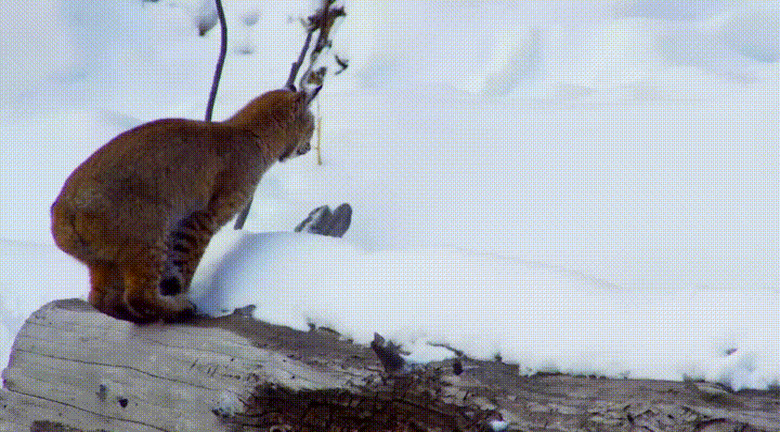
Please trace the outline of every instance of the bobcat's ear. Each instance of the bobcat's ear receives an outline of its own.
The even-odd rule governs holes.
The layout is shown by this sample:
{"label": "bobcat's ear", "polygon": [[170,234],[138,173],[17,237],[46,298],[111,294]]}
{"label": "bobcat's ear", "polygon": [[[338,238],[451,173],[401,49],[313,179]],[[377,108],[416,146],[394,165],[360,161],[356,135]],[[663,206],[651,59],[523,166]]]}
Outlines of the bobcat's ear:
{"label": "bobcat's ear", "polygon": [[297,92],[295,96],[296,105],[300,113],[307,110],[312,101],[315,99],[320,90],[321,90],[322,86],[318,86],[313,89],[303,89]]}
{"label": "bobcat's ear", "polygon": [[320,85],[306,93],[304,90],[303,94],[304,92],[306,96],[306,105],[308,106],[316,97],[322,88],[322,85]]}
{"label": "bobcat's ear", "polygon": [[296,112],[303,112],[307,108],[306,93],[303,91],[297,91],[293,96],[292,100],[294,108]]}
{"label": "bobcat's ear", "polygon": [[292,92],[287,95],[285,103],[285,109],[289,110],[289,113],[294,116],[297,116],[304,112],[306,108],[305,99],[305,94],[299,91],[297,92]]}

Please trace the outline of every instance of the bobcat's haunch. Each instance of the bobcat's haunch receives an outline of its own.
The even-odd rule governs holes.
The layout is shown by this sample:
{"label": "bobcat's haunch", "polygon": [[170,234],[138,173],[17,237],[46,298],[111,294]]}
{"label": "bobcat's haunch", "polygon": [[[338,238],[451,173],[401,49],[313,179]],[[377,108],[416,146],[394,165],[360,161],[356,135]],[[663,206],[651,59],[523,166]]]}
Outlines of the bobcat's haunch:
{"label": "bobcat's haunch", "polygon": [[114,317],[139,323],[180,320],[193,314],[193,308],[186,295],[193,275],[212,235],[246,205],[262,175],[272,164],[307,152],[314,125],[306,94],[285,90],[277,90],[262,94],[223,123],[177,119],[165,119],[150,122],[120,134],[96,151],[70,175],[51,208],[52,233],[58,247],[89,267],[91,287],[88,300],[99,310]]}

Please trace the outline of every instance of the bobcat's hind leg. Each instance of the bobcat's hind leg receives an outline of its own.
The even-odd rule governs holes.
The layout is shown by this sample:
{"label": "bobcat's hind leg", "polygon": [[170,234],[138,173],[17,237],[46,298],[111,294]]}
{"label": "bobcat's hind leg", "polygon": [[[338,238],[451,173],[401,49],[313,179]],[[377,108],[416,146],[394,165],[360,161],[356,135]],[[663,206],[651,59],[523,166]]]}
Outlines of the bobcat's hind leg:
{"label": "bobcat's hind leg", "polygon": [[168,234],[165,266],[160,284],[160,293],[164,296],[177,296],[187,293],[192,279],[200,261],[211,238],[218,228],[209,214],[204,212],[195,212],[178,223]]}
{"label": "bobcat's hind leg", "polygon": [[166,321],[180,321],[192,317],[194,313],[194,307],[185,296],[161,296],[159,289],[163,270],[165,263],[165,258],[163,252],[151,251],[140,254],[133,260],[125,264],[122,273],[125,288],[123,296],[123,302],[133,317],[131,320],[137,323],[145,323],[162,319]]}
{"label": "bobcat's hind leg", "polygon": [[177,223],[168,234],[167,243],[167,260],[161,284],[161,292],[165,295],[175,295],[179,292],[187,292],[194,274],[205,251],[213,235],[239,211],[247,204],[247,196],[251,196],[253,190],[246,190],[236,189],[226,193],[215,193],[207,209],[194,212]]}
{"label": "bobcat's hind leg", "polygon": [[133,316],[124,305],[123,296],[124,289],[121,275],[118,267],[116,263],[105,261],[88,263],[90,277],[91,289],[89,293],[88,300],[95,308],[104,313],[115,318],[123,320],[133,320]]}

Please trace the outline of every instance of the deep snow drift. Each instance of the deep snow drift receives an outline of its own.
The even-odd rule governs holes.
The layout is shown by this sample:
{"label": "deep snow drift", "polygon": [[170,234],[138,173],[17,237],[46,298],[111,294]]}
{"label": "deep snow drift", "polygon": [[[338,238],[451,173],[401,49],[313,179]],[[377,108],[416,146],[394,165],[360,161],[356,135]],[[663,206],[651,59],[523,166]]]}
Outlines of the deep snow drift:
{"label": "deep snow drift", "polygon": [[[479,358],[500,355],[530,373],[539,370],[665,379],[704,378],[740,388],[780,385],[780,211],[778,72],[780,7],[777,2],[712,1],[510,2],[347,2],[348,14],[333,46],[352,61],[346,73],[328,79],[321,95],[323,166],[316,166],[312,154],[273,168],[262,181],[244,232],[222,231],[209,248],[192,290],[199,309],[217,314],[252,303],[258,318],[303,329],[310,324],[328,326],[360,342],[368,342],[375,331],[404,344],[418,360],[449,354],[426,343],[445,343]],[[216,30],[200,38],[195,23],[212,14],[200,1],[39,2],[3,21],[0,92],[0,357],[5,363],[14,335],[28,314],[50,299],[86,295],[86,269],[52,246],[47,209],[67,175],[97,147],[126,128],[160,117],[202,117],[218,44]],[[231,46],[214,117],[224,118],[258,93],[282,85],[304,35],[293,19],[312,10],[306,3],[225,1]],[[314,206],[343,202],[354,206],[353,225],[343,240],[288,233]]]}

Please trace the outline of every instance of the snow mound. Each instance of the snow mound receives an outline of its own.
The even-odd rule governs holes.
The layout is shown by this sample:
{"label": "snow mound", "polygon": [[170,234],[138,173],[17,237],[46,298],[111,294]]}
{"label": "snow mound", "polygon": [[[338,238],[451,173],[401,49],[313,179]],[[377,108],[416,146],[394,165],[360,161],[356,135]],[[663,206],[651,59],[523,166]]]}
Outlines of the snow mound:
{"label": "snow mound", "polygon": [[366,252],[339,239],[307,234],[279,233],[254,234],[229,231],[218,235],[204,258],[193,283],[193,297],[200,311],[219,316],[249,304],[255,304],[254,317],[305,331],[313,325],[331,328],[358,342],[368,344],[376,332],[404,345],[416,361],[431,360],[452,353],[443,349],[431,349],[430,344],[441,344],[465,351],[470,356],[487,359],[500,355],[504,360],[519,363],[526,373],[541,371],[621,377],[681,380],[685,376],[703,378],[737,387],[765,388],[778,382],[778,327],[770,325],[779,306],[776,291],[700,290],[629,291],[580,274],[539,264],[491,255],[470,253],[450,248],[419,249]]}

